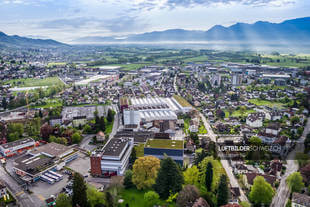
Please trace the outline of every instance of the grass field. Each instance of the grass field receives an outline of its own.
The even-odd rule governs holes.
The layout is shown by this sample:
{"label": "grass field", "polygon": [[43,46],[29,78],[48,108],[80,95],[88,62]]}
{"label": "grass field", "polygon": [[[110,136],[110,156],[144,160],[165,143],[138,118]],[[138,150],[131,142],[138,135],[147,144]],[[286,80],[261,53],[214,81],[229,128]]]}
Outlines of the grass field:
{"label": "grass field", "polygon": [[144,144],[142,144],[144,143],[140,144],[136,146],[135,145],[136,155],[138,157],[143,157],[144,155]]}
{"label": "grass field", "polygon": [[63,85],[63,82],[57,77],[49,77],[47,78],[42,79],[36,78],[18,79],[13,79],[9,81],[8,81],[4,84],[12,84],[12,86],[21,87],[29,87],[44,86],[48,86]]}
{"label": "grass field", "polygon": [[128,64],[120,65],[122,70],[129,71],[136,70],[145,66],[147,66],[151,64],[142,63],[144,64],[140,63],[142,64],[138,63],[140,64]]}
{"label": "grass field", "polygon": [[[234,117],[241,117],[242,115],[241,110],[236,110],[234,111],[233,111],[231,115],[230,115],[228,111],[225,111],[225,118]],[[252,109],[249,109],[245,111],[243,115],[243,116],[247,116],[248,114],[253,113],[256,111]]]}
{"label": "grass field", "polygon": [[202,121],[200,121],[200,124],[198,133],[201,134],[207,134],[207,131]]}
{"label": "grass field", "polygon": [[[124,189],[120,194],[121,198],[125,201],[119,206],[124,207],[127,205],[125,204],[129,204],[130,207],[148,207],[149,205],[145,202],[144,197],[144,193],[148,192],[147,191],[139,190],[133,188],[131,189]],[[164,201],[160,201],[159,204],[162,206],[172,207],[176,205],[174,204],[168,204]]]}
{"label": "grass field", "polygon": [[50,100],[46,101],[46,103],[41,105],[31,106],[31,108],[53,108],[62,106],[62,102],[58,99],[48,99]]}
{"label": "grass field", "polygon": [[283,106],[283,104],[278,102],[274,102],[266,100],[256,99],[250,99],[249,102],[250,103],[254,104],[258,106],[267,106],[272,108],[273,107],[282,108]]}
{"label": "grass field", "polygon": [[67,64],[64,62],[50,62],[52,63],[48,63],[47,67],[59,66],[63,66]]}

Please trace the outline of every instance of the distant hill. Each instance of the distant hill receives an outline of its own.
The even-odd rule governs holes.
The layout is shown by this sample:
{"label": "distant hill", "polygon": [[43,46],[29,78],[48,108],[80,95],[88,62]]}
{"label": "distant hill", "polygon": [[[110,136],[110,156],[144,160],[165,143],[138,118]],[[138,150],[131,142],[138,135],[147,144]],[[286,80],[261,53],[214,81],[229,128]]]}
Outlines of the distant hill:
{"label": "distant hill", "polygon": [[10,36],[2,32],[0,32],[0,45],[4,46],[13,47],[50,47],[69,46],[65,44],[51,39],[34,39],[25,37],[21,37],[16,35]]}
{"label": "distant hill", "polygon": [[281,23],[274,23],[259,21],[253,24],[237,23],[228,27],[217,25],[206,31],[202,31],[196,30],[196,31],[180,29],[173,29],[162,31],[155,31],[147,33],[130,35],[124,38],[110,36],[110,37],[83,37],[74,41],[77,42],[87,42],[91,43],[108,42],[146,42],[169,41],[230,41],[247,42],[258,41],[262,42],[283,41],[297,42],[308,41],[310,40],[310,17],[288,20]]}

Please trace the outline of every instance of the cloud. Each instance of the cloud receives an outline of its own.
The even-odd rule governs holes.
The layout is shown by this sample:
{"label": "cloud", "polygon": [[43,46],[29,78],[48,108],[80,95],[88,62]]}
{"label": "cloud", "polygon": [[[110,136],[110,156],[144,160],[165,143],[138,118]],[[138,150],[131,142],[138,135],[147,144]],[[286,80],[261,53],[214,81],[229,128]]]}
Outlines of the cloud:
{"label": "cloud", "polygon": [[122,16],[115,18],[103,19],[92,17],[65,18],[50,20],[38,22],[36,25],[37,28],[45,29],[62,30],[73,30],[86,29],[95,30],[93,29],[99,30],[119,33],[124,32],[130,32],[145,29],[148,25],[146,21],[140,19],[136,16]]}
{"label": "cloud", "polygon": [[178,7],[190,8],[193,7],[198,6],[223,5],[238,4],[256,7],[259,6],[283,6],[296,3],[296,0],[136,0],[136,6],[140,9],[153,10],[151,9],[165,8],[174,9]]}

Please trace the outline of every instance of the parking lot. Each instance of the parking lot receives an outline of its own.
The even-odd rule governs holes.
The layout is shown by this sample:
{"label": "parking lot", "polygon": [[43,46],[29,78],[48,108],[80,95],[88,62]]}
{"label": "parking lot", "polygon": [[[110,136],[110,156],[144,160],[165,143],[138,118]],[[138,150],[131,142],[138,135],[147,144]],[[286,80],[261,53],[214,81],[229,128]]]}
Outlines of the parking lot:
{"label": "parking lot", "polygon": [[79,153],[79,157],[68,164],[67,167],[68,167],[76,172],[77,172],[84,176],[84,175],[88,174],[88,172],[90,169],[90,161],[89,157],[82,153]]}
{"label": "parking lot", "polygon": [[64,175],[63,179],[53,184],[49,184],[40,180],[33,184],[32,183],[32,187],[30,189],[39,199],[43,201],[48,198],[52,196],[50,195],[54,195],[57,196],[62,190],[66,185],[70,177],[62,172],[56,172],[63,175]]}

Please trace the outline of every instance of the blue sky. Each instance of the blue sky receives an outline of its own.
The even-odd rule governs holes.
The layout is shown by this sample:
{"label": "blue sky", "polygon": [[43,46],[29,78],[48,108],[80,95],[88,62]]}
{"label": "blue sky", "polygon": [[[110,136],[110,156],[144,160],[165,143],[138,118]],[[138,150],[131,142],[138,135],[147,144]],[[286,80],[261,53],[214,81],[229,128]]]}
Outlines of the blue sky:
{"label": "blue sky", "polygon": [[77,38],[87,36],[126,36],[127,34],[148,32],[156,30],[161,30],[179,28],[194,30],[206,30],[217,24],[228,26],[238,22],[253,23],[257,21],[262,21],[279,22],[288,19],[310,16],[310,0],[0,0],[0,30],[10,35],[15,34],[25,36],[48,38],[52,38],[59,41],[68,42]]}

